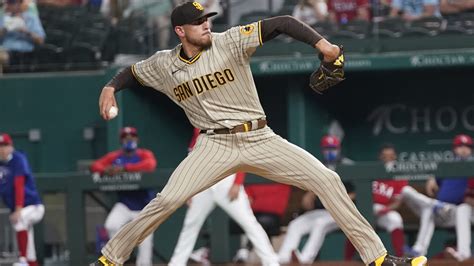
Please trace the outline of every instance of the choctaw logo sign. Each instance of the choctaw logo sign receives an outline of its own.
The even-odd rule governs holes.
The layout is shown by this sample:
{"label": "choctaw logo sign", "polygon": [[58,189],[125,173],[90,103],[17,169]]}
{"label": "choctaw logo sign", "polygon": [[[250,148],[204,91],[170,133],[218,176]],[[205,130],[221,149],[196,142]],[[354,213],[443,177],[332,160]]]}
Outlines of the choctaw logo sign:
{"label": "choctaw logo sign", "polygon": [[98,173],[92,173],[92,181],[96,184],[100,185],[99,189],[105,191],[131,190],[136,190],[140,188],[138,182],[140,182],[142,178],[142,173],[131,173],[125,172],[127,173],[123,173],[109,176],[110,175],[101,175]]}
{"label": "choctaw logo sign", "polygon": [[383,105],[376,108],[368,115],[367,120],[373,123],[372,130],[372,134],[376,136],[381,134],[384,130],[393,134],[416,133],[420,132],[427,133],[438,131],[439,132],[450,132],[459,127],[466,131],[474,131],[474,105],[467,106],[462,109],[456,108],[452,106],[443,106],[438,108],[428,107],[410,107],[404,104],[392,104],[390,105]]}

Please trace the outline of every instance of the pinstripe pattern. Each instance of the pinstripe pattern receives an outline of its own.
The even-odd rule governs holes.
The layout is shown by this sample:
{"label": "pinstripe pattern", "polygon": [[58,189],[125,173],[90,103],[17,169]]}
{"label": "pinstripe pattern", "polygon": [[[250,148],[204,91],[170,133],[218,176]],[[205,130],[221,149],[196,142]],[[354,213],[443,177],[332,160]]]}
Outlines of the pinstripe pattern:
{"label": "pinstripe pattern", "polygon": [[[318,195],[322,202],[357,249],[365,263],[369,263],[387,252],[380,239],[371,227],[358,211],[348,196],[338,175],[327,168],[309,153],[274,134],[269,127],[245,133],[214,135],[200,135],[193,151],[180,163],[161,192],[141,212],[138,217],[123,227],[107,244],[101,251],[108,259],[119,265],[127,260],[134,247],[140,243],[189,198],[213,185],[223,178],[238,171],[254,173],[272,180],[297,186],[303,189],[312,191]],[[196,127],[202,129],[230,128],[248,121],[264,118],[265,114],[259,101],[249,64],[249,60],[255,47],[261,45],[260,22],[241,27],[234,27],[223,33],[213,33],[213,45],[189,62],[179,57],[180,45],[172,50],[161,51],[146,60],[139,62],[132,67],[133,73],[142,84],[153,88],[165,94],[183,109],[191,122]]]}
{"label": "pinstripe pattern", "polygon": [[256,174],[278,182],[294,185],[306,190],[310,190],[316,193],[341,228],[353,243],[361,255],[364,262],[369,263],[386,252],[381,241],[372,228],[357,210],[355,206],[348,196],[344,187],[338,175],[326,167],[311,154],[276,135],[269,127],[259,130],[245,133],[214,135],[201,134],[193,151],[178,167],[172,175],[164,189],[154,200],[147,205],[137,218],[125,226],[109,242],[102,251],[107,258],[119,264],[127,260],[134,247],[140,243],[147,235],[151,233],[172,213],[188,199],[197,193],[211,186],[228,175],[237,171],[244,171]]}
{"label": "pinstripe pattern", "polygon": [[[231,128],[244,122],[266,117],[259,100],[250,67],[248,63],[251,55],[247,50],[260,46],[260,21],[246,26],[252,28],[251,32],[245,33],[245,27],[234,27],[223,33],[212,33],[213,46],[202,53],[191,65],[188,61],[180,59],[179,55],[181,44],[171,50],[160,51],[149,58],[133,65],[132,70],[137,79],[144,85],[149,86],[165,94],[178,105],[183,108],[193,126],[202,129]],[[234,77],[233,81],[226,79],[224,84],[219,84],[215,72],[223,73],[227,68]],[[189,91],[185,96],[184,100],[176,96],[175,88],[187,82],[189,86]],[[198,94],[200,83],[203,87],[204,93]],[[209,73],[214,82],[209,82],[207,77]],[[211,88],[212,83],[218,87]],[[193,83],[196,78],[198,83]]]}

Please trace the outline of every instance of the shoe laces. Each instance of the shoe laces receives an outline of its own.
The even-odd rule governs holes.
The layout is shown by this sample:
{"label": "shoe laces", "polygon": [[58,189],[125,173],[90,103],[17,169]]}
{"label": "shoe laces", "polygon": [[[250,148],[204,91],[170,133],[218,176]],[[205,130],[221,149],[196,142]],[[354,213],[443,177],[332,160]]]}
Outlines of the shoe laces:
{"label": "shoe laces", "polygon": [[384,261],[397,263],[404,263],[408,262],[413,258],[398,257],[390,255],[387,255]]}

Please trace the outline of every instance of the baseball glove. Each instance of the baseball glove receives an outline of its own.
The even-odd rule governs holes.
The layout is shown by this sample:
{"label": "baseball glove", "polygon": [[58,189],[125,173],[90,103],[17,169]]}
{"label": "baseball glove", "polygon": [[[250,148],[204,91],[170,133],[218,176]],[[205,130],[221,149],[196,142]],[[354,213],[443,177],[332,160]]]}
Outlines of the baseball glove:
{"label": "baseball glove", "polygon": [[340,46],[340,52],[336,60],[332,62],[324,62],[322,53],[319,54],[319,58],[321,61],[319,68],[314,71],[311,75],[309,85],[316,93],[322,94],[331,87],[339,83],[345,79],[344,68],[344,57],[343,48],[344,47]]}

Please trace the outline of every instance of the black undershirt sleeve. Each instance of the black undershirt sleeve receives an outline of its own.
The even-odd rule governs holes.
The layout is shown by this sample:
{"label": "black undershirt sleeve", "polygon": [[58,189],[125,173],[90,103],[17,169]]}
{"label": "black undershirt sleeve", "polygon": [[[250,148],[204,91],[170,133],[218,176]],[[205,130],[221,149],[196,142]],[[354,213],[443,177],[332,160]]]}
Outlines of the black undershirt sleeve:
{"label": "black undershirt sleeve", "polygon": [[262,41],[266,42],[274,38],[283,33],[297,40],[308,44],[313,47],[320,40],[324,38],[321,35],[308,25],[297,19],[288,15],[280,16],[264,19],[261,22],[261,33]]}
{"label": "black undershirt sleeve", "polygon": [[115,92],[117,92],[126,88],[131,88],[131,89],[135,88],[144,87],[135,77],[132,72],[132,71],[131,67],[127,67],[121,71],[110,80],[106,85],[106,86],[110,86],[115,88]]}

